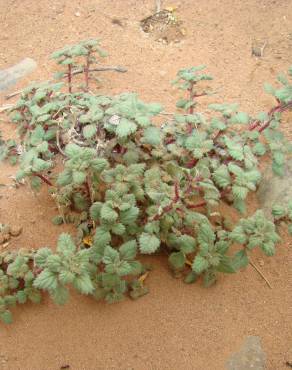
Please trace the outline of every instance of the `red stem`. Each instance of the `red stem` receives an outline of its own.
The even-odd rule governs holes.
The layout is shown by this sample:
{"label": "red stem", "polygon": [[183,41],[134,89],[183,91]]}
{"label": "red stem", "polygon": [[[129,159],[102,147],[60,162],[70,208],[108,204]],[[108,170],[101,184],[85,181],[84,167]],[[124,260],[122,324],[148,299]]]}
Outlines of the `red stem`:
{"label": "red stem", "polygon": [[180,198],[179,193],[179,183],[176,181],[174,185],[174,190],[175,194],[174,198],[170,204],[163,208],[162,213],[160,214],[155,215],[153,219],[155,221],[160,219],[165,214],[169,212],[173,208],[174,204],[178,202]]}
{"label": "red stem", "polygon": [[72,93],[72,65],[70,64],[68,64],[68,87],[69,93]]}
{"label": "red stem", "polygon": [[52,182],[44,176],[41,174],[37,174],[39,173],[33,175],[37,177],[38,177],[44,182],[50,186],[53,186]]}
{"label": "red stem", "polygon": [[188,168],[192,168],[196,166],[196,165],[199,160],[200,159],[191,159],[190,161],[186,163],[186,167]]}
{"label": "red stem", "polygon": [[270,124],[274,117],[273,117],[275,113],[279,113],[284,111],[290,108],[292,108],[292,101],[285,104],[280,104],[275,107],[272,108],[268,113],[268,119],[261,127],[261,121],[257,120],[251,123],[250,128],[249,126],[249,131],[252,131],[259,127],[258,131],[261,132],[267,128]]}
{"label": "red stem", "polygon": [[205,206],[207,203],[206,201],[202,201],[202,202],[192,205],[188,205],[187,208],[189,209],[193,209]]}

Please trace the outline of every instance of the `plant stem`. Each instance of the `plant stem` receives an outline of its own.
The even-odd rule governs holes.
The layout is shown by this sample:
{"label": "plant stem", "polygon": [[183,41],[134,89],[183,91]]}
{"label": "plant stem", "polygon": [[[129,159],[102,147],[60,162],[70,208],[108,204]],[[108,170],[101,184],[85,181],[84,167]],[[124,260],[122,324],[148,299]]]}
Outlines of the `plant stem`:
{"label": "plant stem", "polygon": [[86,57],[86,64],[84,69],[85,77],[85,89],[87,93],[89,89],[89,76],[90,60],[90,54],[91,52],[89,51]]}
{"label": "plant stem", "polygon": [[268,280],[258,267],[253,263],[251,259],[249,259],[249,263],[258,273],[263,279],[269,287],[271,290],[272,288],[272,287],[269,281]]}
{"label": "plant stem", "polygon": [[69,93],[72,93],[72,65],[70,64],[68,64],[68,75],[67,73],[68,81],[68,87]]}
{"label": "plant stem", "polygon": [[260,133],[266,129],[270,124],[274,117],[274,114],[277,113],[283,112],[291,108],[292,108],[292,101],[289,102],[285,104],[280,104],[275,107],[272,108],[268,113],[268,118],[264,124],[262,126],[260,120],[256,120],[252,122],[249,128],[249,131],[252,131],[258,128],[258,132],[260,132]]}
{"label": "plant stem", "polygon": [[196,165],[199,160],[200,159],[192,159],[186,163],[186,167],[188,168],[192,168],[196,166]]}
{"label": "plant stem", "polygon": [[[193,97],[194,97],[193,94],[194,94],[193,91],[194,84],[192,82],[191,85],[189,89],[188,88],[189,94],[189,101],[193,103]],[[192,129],[193,129],[192,123],[188,123],[187,126],[187,133],[190,134],[192,133]],[[189,107],[189,113],[190,115],[193,114],[194,110],[194,108],[193,104]]]}
{"label": "plant stem", "polygon": [[38,173],[34,174],[34,176],[38,177],[44,182],[50,186],[53,186],[52,182],[43,175]]}
{"label": "plant stem", "polygon": [[202,207],[206,205],[207,203],[206,201],[202,201],[202,202],[192,205],[188,205],[187,208],[189,209],[193,209]]}
{"label": "plant stem", "polygon": [[175,195],[173,199],[170,204],[164,207],[161,213],[154,216],[153,220],[155,221],[160,219],[165,214],[172,210],[175,203],[176,203],[180,200],[179,189],[179,183],[176,181],[174,185],[174,191]]}

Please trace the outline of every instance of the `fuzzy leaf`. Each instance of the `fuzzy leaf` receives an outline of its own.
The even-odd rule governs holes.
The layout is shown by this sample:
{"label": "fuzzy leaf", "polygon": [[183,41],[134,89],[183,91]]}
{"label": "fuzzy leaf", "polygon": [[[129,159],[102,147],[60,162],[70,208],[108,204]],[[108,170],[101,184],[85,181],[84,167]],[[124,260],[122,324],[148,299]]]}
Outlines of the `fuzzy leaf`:
{"label": "fuzzy leaf", "polygon": [[146,233],[142,233],[139,239],[139,244],[141,253],[146,254],[151,254],[155,252],[156,252],[160,245],[160,240],[153,234]]}
{"label": "fuzzy leaf", "polygon": [[83,294],[89,294],[93,293],[94,289],[94,287],[90,278],[88,274],[84,273],[84,274],[77,276],[74,280],[73,284],[77,290]]}
{"label": "fuzzy leaf", "polygon": [[103,247],[107,245],[108,245],[111,240],[111,235],[109,231],[101,226],[100,226],[96,228],[94,239],[94,245],[95,245],[99,247]]}
{"label": "fuzzy leaf", "polygon": [[186,258],[185,259],[185,254],[182,252],[173,252],[175,253],[171,253],[168,259],[170,264],[173,269],[178,270],[182,269],[184,267]]}
{"label": "fuzzy leaf", "polygon": [[207,269],[208,269],[209,265],[208,261],[203,257],[199,255],[197,255],[194,260],[192,264],[192,269],[196,274],[200,274]]}
{"label": "fuzzy leaf", "polygon": [[69,297],[69,292],[67,288],[63,286],[59,285],[56,290],[52,291],[51,295],[55,303],[59,305],[63,305],[68,301]]}
{"label": "fuzzy leaf", "polygon": [[86,125],[83,129],[83,134],[86,139],[90,139],[91,138],[95,135],[96,135],[97,129],[96,125],[94,124],[89,124],[91,125]]}
{"label": "fuzzy leaf", "polygon": [[6,310],[6,311],[0,313],[0,318],[3,323],[7,324],[11,324],[13,320],[12,319],[12,315],[10,311]]}
{"label": "fuzzy leaf", "polygon": [[152,127],[154,126],[150,127],[149,127],[144,130],[143,139],[143,143],[144,141],[147,145],[148,144],[155,146],[160,144],[161,142],[161,133],[159,128],[157,127]]}
{"label": "fuzzy leaf", "polygon": [[116,133],[120,138],[126,137],[135,132],[137,128],[137,126],[135,123],[124,118],[122,118],[119,123],[116,129]]}
{"label": "fuzzy leaf", "polygon": [[101,218],[107,221],[108,222],[112,222],[116,221],[118,217],[118,213],[111,208],[110,206],[105,203],[102,207],[100,212]]}
{"label": "fuzzy leaf", "polygon": [[137,244],[136,240],[131,240],[121,245],[121,246],[119,249],[120,255],[122,259],[127,260],[132,260],[136,257],[137,251]]}
{"label": "fuzzy leaf", "polygon": [[236,160],[243,160],[244,158],[243,149],[242,145],[234,141],[227,137],[225,137],[225,143],[228,149],[228,151],[232,158],[233,158]]}
{"label": "fuzzy leaf", "polygon": [[227,166],[223,164],[213,173],[213,178],[216,184],[222,188],[225,188],[230,185],[231,181],[231,179]]}
{"label": "fuzzy leaf", "polygon": [[180,250],[185,254],[191,253],[195,251],[196,245],[196,239],[191,236],[187,235],[183,235],[178,238],[178,242]]}
{"label": "fuzzy leaf", "polygon": [[40,273],[34,281],[33,285],[37,288],[43,290],[53,291],[53,290],[57,289],[58,283],[56,274],[52,272],[47,269],[45,269]]}

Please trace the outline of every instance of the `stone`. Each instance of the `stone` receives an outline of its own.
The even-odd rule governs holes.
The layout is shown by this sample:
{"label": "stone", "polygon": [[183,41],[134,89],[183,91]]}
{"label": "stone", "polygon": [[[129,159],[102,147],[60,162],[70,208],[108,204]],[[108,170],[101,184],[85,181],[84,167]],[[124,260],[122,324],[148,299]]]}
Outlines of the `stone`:
{"label": "stone", "polygon": [[10,235],[16,237],[20,235],[22,231],[22,227],[15,226],[11,226],[10,233]]}
{"label": "stone", "polygon": [[292,200],[292,159],[288,159],[286,165],[285,173],[283,177],[279,177],[273,173],[271,166],[268,166],[266,170],[263,175],[263,177],[257,192],[257,195],[259,202],[260,207],[264,212],[267,218],[272,219],[271,211],[274,204],[287,207],[288,202]]}
{"label": "stone", "polygon": [[260,337],[254,336],[248,336],[245,341],[239,352],[234,353],[229,359],[226,363],[226,370],[264,370],[265,368],[266,356],[261,346],[261,341]]}
{"label": "stone", "polygon": [[37,64],[33,59],[29,58],[25,58],[17,64],[9,68],[2,70],[0,70],[0,92],[7,90],[7,89],[15,84],[22,78],[29,74],[36,69],[37,65]]}

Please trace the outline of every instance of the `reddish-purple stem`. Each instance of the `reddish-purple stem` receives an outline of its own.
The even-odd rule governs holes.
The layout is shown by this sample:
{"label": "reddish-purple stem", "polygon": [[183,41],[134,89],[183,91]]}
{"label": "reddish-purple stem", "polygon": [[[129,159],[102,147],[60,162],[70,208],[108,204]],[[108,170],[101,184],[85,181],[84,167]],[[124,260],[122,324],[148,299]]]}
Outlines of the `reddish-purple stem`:
{"label": "reddish-purple stem", "polygon": [[53,186],[52,182],[44,176],[41,174],[37,174],[39,173],[35,174],[33,174],[37,177],[38,177],[44,182],[50,186]]}
{"label": "reddish-purple stem", "polygon": [[262,125],[260,120],[256,120],[251,123],[249,127],[249,131],[252,131],[258,128],[258,131],[261,132],[267,128],[270,124],[274,117],[274,114],[277,113],[283,112],[288,109],[291,108],[292,108],[292,101],[285,104],[281,104],[281,103],[271,109],[268,113],[268,117],[269,117],[266,122]]}
{"label": "reddish-purple stem", "polygon": [[72,65],[70,64],[68,64],[68,87],[69,93],[72,93]]}

